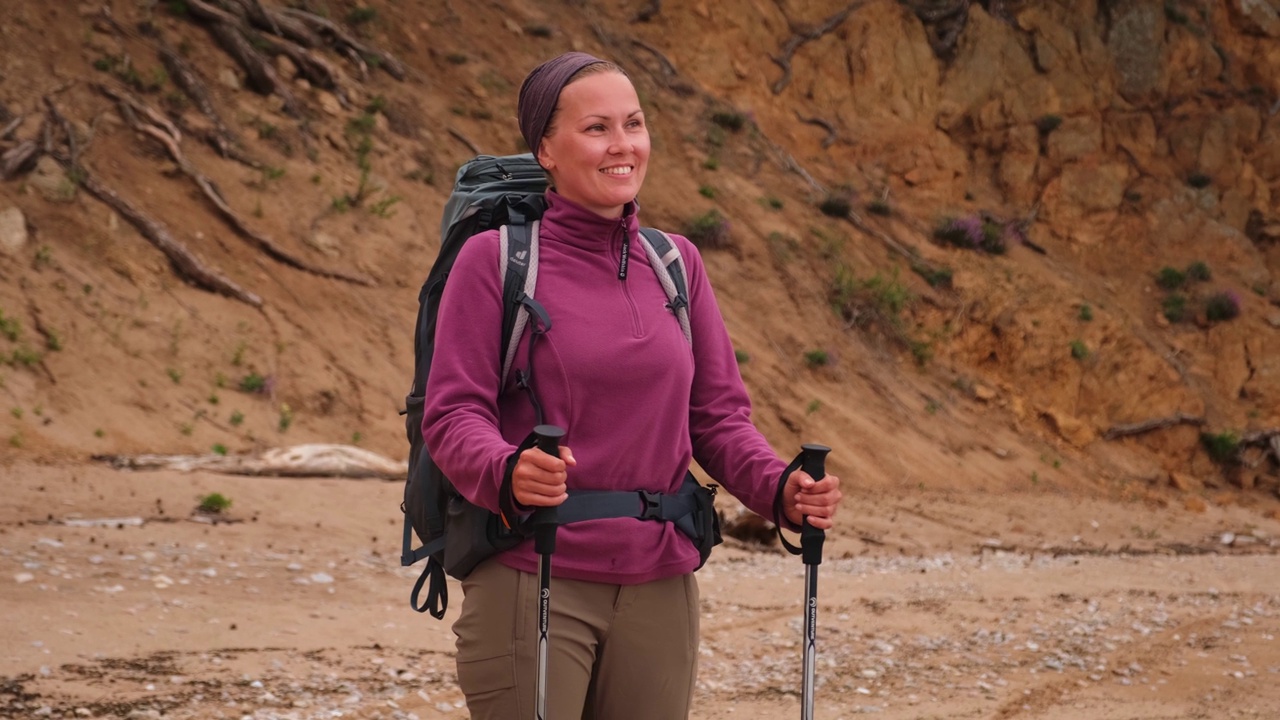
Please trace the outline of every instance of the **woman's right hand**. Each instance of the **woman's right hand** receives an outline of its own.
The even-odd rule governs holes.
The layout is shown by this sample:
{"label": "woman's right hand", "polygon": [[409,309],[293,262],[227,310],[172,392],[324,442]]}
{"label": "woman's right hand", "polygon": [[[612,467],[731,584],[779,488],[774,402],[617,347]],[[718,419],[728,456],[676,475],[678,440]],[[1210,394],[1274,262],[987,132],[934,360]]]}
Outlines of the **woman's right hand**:
{"label": "woman's right hand", "polygon": [[570,449],[566,446],[561,446],[559,459],[547,454],[536,448],[527,449],[521,453],[513,470],[511,487],[514,498],[520,506],[531,507],[553,507],[562,504],[567,498],[567,468],[576,466],[576,461]]}

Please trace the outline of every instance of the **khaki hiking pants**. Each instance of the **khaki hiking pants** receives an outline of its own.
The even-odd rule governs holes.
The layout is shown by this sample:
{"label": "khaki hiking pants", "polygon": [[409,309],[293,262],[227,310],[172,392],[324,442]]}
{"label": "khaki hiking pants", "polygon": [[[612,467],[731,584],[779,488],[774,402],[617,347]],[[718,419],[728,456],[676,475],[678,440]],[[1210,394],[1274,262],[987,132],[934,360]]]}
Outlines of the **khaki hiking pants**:
{"label": "khaki hiking pants", "polygon": [[[696,672],[699,630],[699,590],[693,574],[636,585],[615,585],[554,578],[551,587],[547,687],[547,720],[678,720],[689,716]],[[516,720],[534,717],[536,697],[538,578],[490,560],[478,566],[462,584],[465,595],[460,616],[455,625],[458,679],[473,720]]]}

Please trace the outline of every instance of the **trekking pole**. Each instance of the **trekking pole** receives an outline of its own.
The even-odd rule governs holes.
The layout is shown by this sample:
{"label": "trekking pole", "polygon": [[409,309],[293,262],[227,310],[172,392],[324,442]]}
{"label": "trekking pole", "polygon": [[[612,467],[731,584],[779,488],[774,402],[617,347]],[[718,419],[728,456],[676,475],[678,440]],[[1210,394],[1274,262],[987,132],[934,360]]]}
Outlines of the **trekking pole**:
{"label": "trekking pole", "polygon": [[[539,634],[537,650],[536,681],[536,720],[546,720],[546,686],[547,682],[551,565],[551,557],[555,550],[556,531],[558,524],[557,507],[544,507],[535,512],[531,519],[535,534],[535,551],[540,555],[539,570]],[[540,425],[534,428],[538,449],[553,457],[559,457],[559,444],[566,431],[554,425]]]}
{"label": "trekking pole", "polygon": [[[802,700],[802,720],[814,720],[814,710],[818,566],[821,562],[822,551],[826,532],[811,525],[806,515],[802,522],[801,541],[801,553],[805,568],[805,602]],[[806,444],[802,446],[801,469],[817,482],[825,477],[825,459],[831,448],[822,445]]]}

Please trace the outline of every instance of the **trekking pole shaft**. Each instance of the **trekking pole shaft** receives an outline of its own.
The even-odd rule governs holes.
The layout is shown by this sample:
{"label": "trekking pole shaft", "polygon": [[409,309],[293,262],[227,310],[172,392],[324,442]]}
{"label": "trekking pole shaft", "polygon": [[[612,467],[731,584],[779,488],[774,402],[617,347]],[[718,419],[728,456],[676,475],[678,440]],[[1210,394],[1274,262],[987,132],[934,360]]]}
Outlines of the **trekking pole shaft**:
{"label": "trekking pole shaft", "polygon": [[[805,567],[805,603],[802,701],[802,720],[813,720],[815,689],[818,566],[821,562],[822,549],[825,539],[825,532],[812,526],[806,517],[802,521],[801,542],[801,552]],[[802,470],[816,481],[825,478],[825,458],[830,449],[824,446],[807,444],[802,446]]]}
{"label": "trekking pole shaft", "polygon": [[[539,569],[539,594],[538,619],[539,631],[536,672],[536,720],[546,720],[549,626],[551,567],[551,557],[555,550],[555,537],[558,519],[556,507],[538,509],[533,518],[535,533],[535,550],[540,554]],[[538,449],[553,457],[559,457],[559,441],[565,435],[564,430],[551,425],[539,425],[534,429]]]}

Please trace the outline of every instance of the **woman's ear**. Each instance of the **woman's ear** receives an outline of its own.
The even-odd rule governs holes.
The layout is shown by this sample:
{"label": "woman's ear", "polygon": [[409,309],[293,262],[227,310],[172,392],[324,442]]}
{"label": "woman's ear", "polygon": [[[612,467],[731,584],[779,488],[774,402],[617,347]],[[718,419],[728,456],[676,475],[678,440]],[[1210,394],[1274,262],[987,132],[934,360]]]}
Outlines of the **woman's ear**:
{"label": "woman's ear", "polygon": [[554,168],[555,163],[548,149],[548,144],[544,141],[539,144],[539,149],[536,156],[540,165],[550,174]]}

